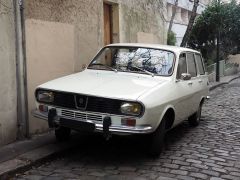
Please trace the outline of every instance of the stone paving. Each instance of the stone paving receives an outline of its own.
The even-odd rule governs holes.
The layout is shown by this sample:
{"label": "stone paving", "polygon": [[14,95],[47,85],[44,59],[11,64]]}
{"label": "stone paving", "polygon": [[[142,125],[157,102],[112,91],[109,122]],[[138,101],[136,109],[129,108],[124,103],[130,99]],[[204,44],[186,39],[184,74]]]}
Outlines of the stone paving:
{"label": "stone paving", "polygon": [[145,152],[146,148],[144,142],[144,137],[113,137],[109,142],[105,142],[101,136],[97,135],[86,135],[80,138],[78,142],[78,148],[67,153],[57,159],[44,164],[39,167],[34,167],[30,170],[13,178],[14,179],[27,179],[36,180],[41,179],[45,180],[78,179],[89,180],[93,179],[122,180],[135,180],[154,179],[161,180],[184,179],[184,180],[205,179],[215,180],[228,179],[240,180],[240,84],[240,79],[232,81],[230,84],[218,88],[211,92],[211,99],[204,104],[201,123],[198,127],[192,128],[185,122],[171,131],[167,135],[167,145],[165,150],[159,158],[153,159],[147,156]]}

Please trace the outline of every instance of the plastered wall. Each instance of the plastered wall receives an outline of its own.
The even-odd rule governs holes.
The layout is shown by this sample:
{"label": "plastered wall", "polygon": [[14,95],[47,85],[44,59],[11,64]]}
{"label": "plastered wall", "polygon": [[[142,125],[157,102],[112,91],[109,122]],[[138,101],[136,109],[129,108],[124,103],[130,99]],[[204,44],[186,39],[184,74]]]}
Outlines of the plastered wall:
{"label": "plastered wall", "polygon": [[14,23],[13,4],[12,0],[1,0],[0,9],[0,146],[4,144],[10,143],[16,139],[17,131],[17,108],[16,73],[15,49],[15,28]]}
{"label": "plastered wall", "polygon": [[27,36],[26,40],[27,62],[27,71],[28,93],[28,99],[29,119],[30,134],[44,132],[47,128],[47,123],[41,120],[34,118],[31,114],[31,110],[35,108],[35,104],[34,93],[36,87],[41,84],[50,80],[66,75],[70,74],[74,72],[74,29],[72,25],[64,23],[44,21],[40,20],[31,19],[27,19],[25,25],[26,23],[26,32]]}

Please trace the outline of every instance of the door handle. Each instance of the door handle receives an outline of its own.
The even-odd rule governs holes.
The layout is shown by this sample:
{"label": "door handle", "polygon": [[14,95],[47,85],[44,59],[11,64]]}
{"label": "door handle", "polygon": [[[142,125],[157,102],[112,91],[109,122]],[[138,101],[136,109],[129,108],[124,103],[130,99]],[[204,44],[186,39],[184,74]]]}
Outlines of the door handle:
{"label": "door handle", "polygon": [[188,85],[192,85],[194,83],[192,82],[188,82]]}
{"label": "door handle", "polygon": [[197,82],[201,83],[204,81],[200,80]]}

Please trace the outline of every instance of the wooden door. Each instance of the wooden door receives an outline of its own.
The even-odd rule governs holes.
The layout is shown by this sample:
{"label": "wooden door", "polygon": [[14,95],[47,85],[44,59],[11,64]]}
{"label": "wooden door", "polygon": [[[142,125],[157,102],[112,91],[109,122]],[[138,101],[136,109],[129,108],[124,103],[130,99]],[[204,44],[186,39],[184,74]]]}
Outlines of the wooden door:
{"label": "wooden door", "polygon": [[105,45],[113,43],[112,42],[112,31],[111,18],[112,20],[111,13],[111,5],[104,3],[104,43]]}

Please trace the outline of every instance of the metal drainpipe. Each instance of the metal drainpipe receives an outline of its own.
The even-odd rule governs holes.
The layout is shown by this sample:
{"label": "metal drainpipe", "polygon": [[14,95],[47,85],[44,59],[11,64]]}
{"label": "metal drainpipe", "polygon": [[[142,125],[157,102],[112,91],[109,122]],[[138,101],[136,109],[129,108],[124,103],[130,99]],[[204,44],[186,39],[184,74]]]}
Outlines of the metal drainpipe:
{"label": "metal drainpipe", "polygon": [[26,56],[25,35],[25,28],[24,11],[24,7],[23,0],[13,0],[14,6],[15,25],[16,47],[16,60],[17,92],[17,110],[18,132],[18,139],[22,139],[25,137],[29,138],[29,126],[28,113],[27,82],[26,60]]}

